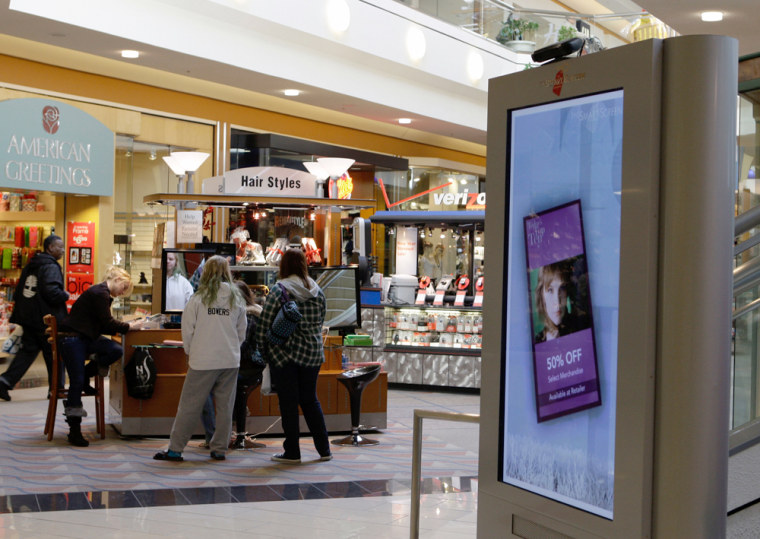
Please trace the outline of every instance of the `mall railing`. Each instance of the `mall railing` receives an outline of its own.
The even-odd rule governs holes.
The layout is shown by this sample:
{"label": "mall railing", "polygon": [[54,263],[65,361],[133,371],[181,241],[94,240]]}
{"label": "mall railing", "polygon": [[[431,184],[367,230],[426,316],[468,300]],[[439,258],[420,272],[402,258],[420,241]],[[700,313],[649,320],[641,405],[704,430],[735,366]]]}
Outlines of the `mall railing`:
{"label": "mall railing", "polygon": [[[560,34],[561,27],[567,27],[567,32],[576,26],[576,22],[580,22],[588,37],[595,38],[600,45],[609,47],[610,43],[604,43],[606,34],[610,33],[619,35],[621,42],[625,42],[630,38],[621,35],[626,33],[633,37],[637,31],[642,32],[642,38],[674,35],[673,30],[645,12],[587,14],[567,11],[536,9],[532,9],[523,2],[520,7],[500,0],[482,0],[478,1],[466,0],[394,0],[397,2],[430,16],[487,38],[497,41],[505,22],[511,19],[523,19],[537,24],[537,28],[531,28],[529,36],[522,36],[525,40],[534,41],[539,48],[567,38],[567,34]],[[656,28],[657,35],[648,35],[646,27]],[[618,21],[613,26],[610,21]]]}
{"label": "mall railing", "polygon": [[743,238],[734,246],[735,267],[733,271],[734,285],[734,301],[732,339],[732,373],[730,431],[730,450],[733,454],[760,441],[760,419],[758,415],[758,366],[760,346],[760,277],[760,233],[750,234],[756,227],[760,226],[760,206],[756,206],[737,216],[735,222],[735,238]]}
{"label": "mall railing", "polygon": [[413,440],[411,502],[410,521],[410,539],[417,539],[419,535],[420,491],[422,460],[422,437],[423,419],[430,419],[474,423],[479,423],[480,415],[476,414],[456,413],[448,412],[430,411],[415,409],[413,413]]}

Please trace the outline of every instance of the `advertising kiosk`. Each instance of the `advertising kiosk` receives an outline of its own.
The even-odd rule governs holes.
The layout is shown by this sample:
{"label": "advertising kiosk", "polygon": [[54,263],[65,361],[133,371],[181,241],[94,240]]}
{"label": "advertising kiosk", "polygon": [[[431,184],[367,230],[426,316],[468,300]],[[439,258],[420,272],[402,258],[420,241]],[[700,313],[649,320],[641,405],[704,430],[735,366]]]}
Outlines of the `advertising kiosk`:
{"label": "advertising kiosk", "polygon": [[487,231],[503,231],[502,256],[488,257],[484,325],[478,520],[478,537],[566,538],[627,537],[719,537],[725,534],[732,224],[737,48],[733,39],[715,36],[689,36],[663,40],[651,40],[571,60],[563,60],[491,81],[489,90]]}

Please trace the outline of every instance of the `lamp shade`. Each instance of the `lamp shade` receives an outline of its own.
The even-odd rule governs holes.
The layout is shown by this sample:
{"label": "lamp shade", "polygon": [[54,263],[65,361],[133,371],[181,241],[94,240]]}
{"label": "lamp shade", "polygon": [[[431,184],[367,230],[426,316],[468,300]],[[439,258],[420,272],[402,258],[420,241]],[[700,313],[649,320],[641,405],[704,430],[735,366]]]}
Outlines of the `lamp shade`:
{"label": "lamp shade", "polygon": [[170,155],[175,161],[179,163],[180,168],[182,168],[183,172],[189,172],[194,173],[203,163],[209,156],[210,154],[203,152],[175,152]]}
{"label": "lamp shade", "polygon": [[175,175],[180,176],[184,175],[185,171],[182,167],[178,160],[177,160],[172,156],[163,156],[162,158],[166,163]]}
{"label": "lamp shade", "polygon": [[317,162],[304,162],[303,164],[309,173],[313,175],[320,181],[327,179],[329,175],[322,165]]}
{"label": "lamp shade", "polygon": [[316,160],[320,164],[330,177],[340,177],[348,170],[355,161],[353,159],[343,158],[331,158],[323,157]]}

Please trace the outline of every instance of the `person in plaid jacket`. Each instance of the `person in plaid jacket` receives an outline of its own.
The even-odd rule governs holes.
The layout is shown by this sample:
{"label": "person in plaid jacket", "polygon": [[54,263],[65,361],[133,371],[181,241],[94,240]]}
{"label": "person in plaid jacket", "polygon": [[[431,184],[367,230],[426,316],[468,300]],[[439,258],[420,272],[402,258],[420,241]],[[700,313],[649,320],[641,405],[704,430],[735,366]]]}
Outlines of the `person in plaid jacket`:
{"label": "person in plaid jacket", "polygon": [[[325,296],[315,281],[308,276],[307,259],[301,249],[287,249],[280,260],[278,283],[271,290],[266,300],[256,331],[256,340],[270,369],[272,381],[278,396],[283,430],[285,435],[284,452],[272,456],[273,461],[295,464],[301,462],[299,439],[300,434],[298,410],[300,406],[321,461],[332,460],[325,421],[316,391],[319,370],[325,359],[321,332],[326,310]],[[302,317],[292,335],[282,345],[276,346],[268,343],[266,335],[281,307],[283,289],[287,290],[288,296],[296,302]]]}

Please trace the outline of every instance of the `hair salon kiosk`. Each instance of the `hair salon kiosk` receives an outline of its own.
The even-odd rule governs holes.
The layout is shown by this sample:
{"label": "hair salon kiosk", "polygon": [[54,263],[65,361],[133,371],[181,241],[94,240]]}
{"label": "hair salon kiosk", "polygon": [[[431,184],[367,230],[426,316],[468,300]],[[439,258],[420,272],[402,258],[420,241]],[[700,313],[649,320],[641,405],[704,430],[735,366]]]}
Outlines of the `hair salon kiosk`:
{"label": "hair salon kiosk", "polygon": [[[374,200],[345,199],[314,197],[317,187],[311,174],[275,167],[257,167],[230,171],[222,176],[204,181],[204,191],[215,194],[182,194],[166,193],[147,196],[144,202],[174,205],[178,210],[193,209],[199,206],[214,208],[214,214],[228,220],[230,208],[245,208],[274,223],[282,213],[290,216],[300,213],[309,226],[324,263],[324,258],[340,261],[340,211],[374,207]],[[183,339],[175,321],[175,327],[133,331],[123,336],[124,355],[122,361],[112,366],[109,405],[110,420],[120,434],[137,436],[168,435],[175,415],[187,367],[187,358],[179,342]],[[325,343],[326,360],[320,372],[317,389],[328,429],[332,432],[351,431],[349,394],[337,378],[342,373],[342,336],[328,336]],[[146,347],[155,360],[158,374],[153,397],[145,401],[128,397],[123,370],[138,347]],[[249,433],[281,433],[277,396],[263,396],[258,388],[251,393],[248,402],[249,415],[246,426]],[[380,428],[387,427],[387,372],[381,372],[377,379],[364,390],[361,409],[362,423]],[[255,288],[270,286],[276,282],[277,267],[259,264],[233,265],[232,272]],[[285,174],[290,180],[287,185],[300,184],[300,191],[283,197],[271,192],[258,193],[252,192],[257,182],[249,180],[262,173],[263,168],[268,175]],[[160,312],[162,269],[154,269],[153,289],[154,313]],[[358,276],[354,287],[349,287],[346,311],[357,310],[359,299]],[[248,178],[249,187],[233,191],[219,186],[240,185],[242,175]],[[200,417],[195,434],[203,434]],[[356,267],[350,267],[345,273],[356,275]],[[194,245],[177,243],[179,247]]]}

